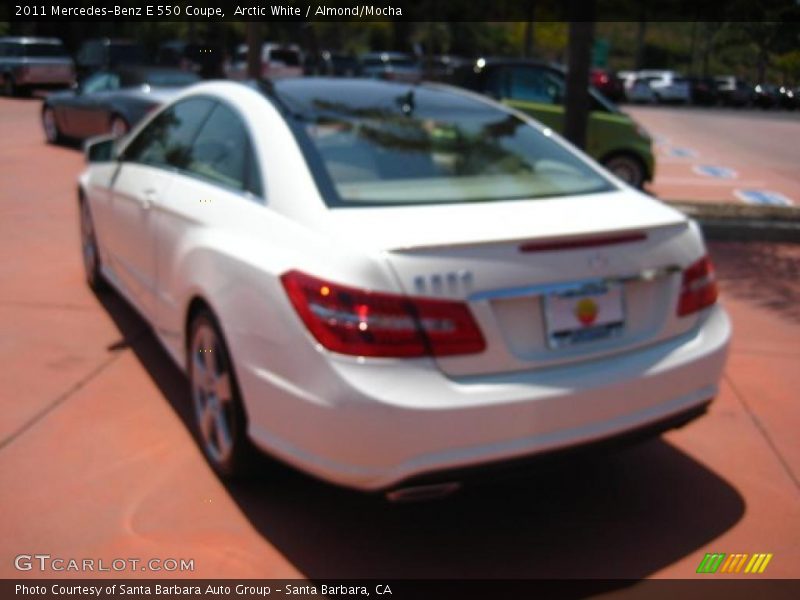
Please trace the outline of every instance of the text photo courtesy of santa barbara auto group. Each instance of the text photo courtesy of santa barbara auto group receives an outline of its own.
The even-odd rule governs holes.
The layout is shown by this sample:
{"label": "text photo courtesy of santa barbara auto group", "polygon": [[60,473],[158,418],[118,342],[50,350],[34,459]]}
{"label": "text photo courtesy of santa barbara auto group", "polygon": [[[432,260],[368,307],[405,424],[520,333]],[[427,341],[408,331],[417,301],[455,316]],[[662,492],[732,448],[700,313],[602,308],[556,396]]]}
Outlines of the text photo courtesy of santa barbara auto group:
{"label": "text photo courtesy of santa barbara auto group", "polygon": [[312,598],[417,600],[559,598],[780,600],[800,597],[800,6],[798,0],[285,0],[10,0],[0,5],[0,599]]}

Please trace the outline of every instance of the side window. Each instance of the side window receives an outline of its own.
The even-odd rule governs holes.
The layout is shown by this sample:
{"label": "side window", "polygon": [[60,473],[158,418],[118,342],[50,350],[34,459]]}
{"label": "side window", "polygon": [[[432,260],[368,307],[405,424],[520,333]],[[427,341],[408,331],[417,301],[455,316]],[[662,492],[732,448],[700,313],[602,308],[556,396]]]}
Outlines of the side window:
{"label": "side window", "polygon": [[255,163],[252,159],[253,152],[244,124],[235,112],[222,104],[218,104],[200,130],[193,144],[190,162],[186,170],[191,173],[216,183],[239,190],[246,190],[259,194],[260,183],[256,169]]}
{"label": "side window", "polygon": [[546,104],[560,104],[564,95],[563,80],[554,73],[546,69],[531,67],[515,67],[510,70],[510,99],[528,101]]}
{"label": "side window", "polygon": [[164,167],[173,167],[186,170],[192,161],[191,145],[198,131],[213,107],[213,101],[203,98],[192,98],[180,102],[161,113],[136,136],[124,151],[123,160]]}

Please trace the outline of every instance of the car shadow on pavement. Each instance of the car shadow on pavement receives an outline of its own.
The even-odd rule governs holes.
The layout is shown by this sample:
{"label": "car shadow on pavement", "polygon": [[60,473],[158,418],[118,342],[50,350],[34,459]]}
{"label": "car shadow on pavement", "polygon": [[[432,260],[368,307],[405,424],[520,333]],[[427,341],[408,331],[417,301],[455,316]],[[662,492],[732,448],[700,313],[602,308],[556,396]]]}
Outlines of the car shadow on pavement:
{"label": "car shadow on pavement", "polygon": [[[467,488],[455,496],[423,503],[391,504],[379,496],[362,494],[331,486],[267,461],[252,480],[226,484],[228,492],[257,531],[309,579],[342,578],[597,578],[598,593],[631,584],[615,578],[637,579],[653,573],[690,554],[703,552],[707,544],[734,525],[746,511],[743,498],[729,483],[665,440],[655,439],[628,449],[556,462],[536,471],[524,479]],[[124,338],[108,350],[131,349],[177,415],[194,431],[187,382],[139,316],[114,292],[97,295]]]}
{"label": "car shadow on pavement", "polygon": [[776,313],[783,318],[800,323],[800,249],[786,245],[766,243],[732,242],[716,242],[709,245],[710,249],[724,293],[751,302]]}

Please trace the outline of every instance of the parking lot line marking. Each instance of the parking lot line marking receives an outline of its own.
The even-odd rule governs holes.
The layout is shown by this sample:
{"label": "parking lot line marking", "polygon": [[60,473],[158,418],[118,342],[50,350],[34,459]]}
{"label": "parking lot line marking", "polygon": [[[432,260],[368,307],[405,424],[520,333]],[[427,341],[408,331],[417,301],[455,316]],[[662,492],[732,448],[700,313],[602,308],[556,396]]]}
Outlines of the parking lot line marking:
{"label": "parking lot line marking", "polygon": [[683,158],[696,158],[700,155],[694,150],[688,148],[674,147],[668,150],[667,152],[669,156]]}
{"label": "parking lot line marking", "polygon": [[711,165],[694,165],[692,168],[693,172],[699,175],[720,179],[734,179],[738,178],[738,173],[733,169],[726,167]]}
{"label": "parking lot line marking", "polygon": [[781,193],[768,190],[758,189],[736,189],[733,194],[740,200],[748,204],[779,206],[791,206],[795,204],[791,199]]}
{"label": "parking lot line marking", "polygon": [[5,438],[0,441],[0,450],[2,450],[17,439],[34,426],[41,421],[62,404],[87,385],[115,361],[119,358],[120,353],[115,353],[99,364],[87,374],[81,378],[40,410],[33,415],[19,427]]}

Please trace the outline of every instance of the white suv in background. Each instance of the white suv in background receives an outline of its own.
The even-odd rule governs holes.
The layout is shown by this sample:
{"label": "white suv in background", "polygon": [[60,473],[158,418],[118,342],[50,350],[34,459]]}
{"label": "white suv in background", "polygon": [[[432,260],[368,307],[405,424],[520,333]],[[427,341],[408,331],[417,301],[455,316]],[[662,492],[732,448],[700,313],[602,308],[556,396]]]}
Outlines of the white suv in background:
{"label": "white suv in background", "polygon": [[687,79],[675,71],[663,70],[642,70],[637,73],[638,79],[643,79],[648,82],[652,91],[656,101],[661,102],[671,102],[688,103],[690,100],[690,87]]}

